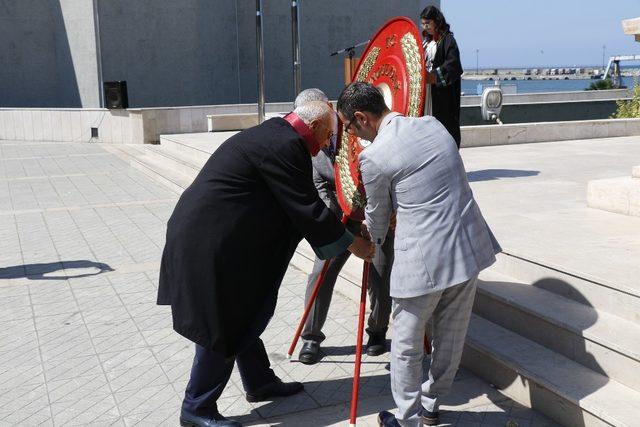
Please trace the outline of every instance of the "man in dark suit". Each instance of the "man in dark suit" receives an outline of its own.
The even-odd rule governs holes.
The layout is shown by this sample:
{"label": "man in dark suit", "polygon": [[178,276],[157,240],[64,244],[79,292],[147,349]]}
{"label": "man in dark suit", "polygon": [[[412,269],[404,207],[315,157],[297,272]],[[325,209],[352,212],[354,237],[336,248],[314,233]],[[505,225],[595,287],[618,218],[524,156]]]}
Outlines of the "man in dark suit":
{"label": "man in dark suit", "polygon": [[[391,299],[389,295],[389,280],[393,256],[393,233],[389,233],[388,239],[376,255],[371,266],[369,276],[369,293],[371,310],[366,330],[369,337],[366,347],[367,355],[377,356],[387,352],[386,337],[391,309]],[[302,332],[303,344],[298,358],[304,364],[316,364],[320,356],[320,343],[326,338],[322,331],[328,312],[337,278],[342,268],[352,253],[344,251],[332,259],[312,309]],[[342,217],[342,211],[337,200],[334,174],[335,138],[338,134],[336,121],[335,135],[328,147],[322,149],[313,159],[313,180],[320,197],[338,219]],[[300,92],[295,101],[294,108],[309,102],[321,101],[330,105],[328,98],[320,89],[312,88]],[[305,301],[305,307],[309,300],[324,264],[324,260],[316,256],[312,272],[308,279]],[[356,235],[360,233],[361,225],[360,221],[348,220],[345,227]]]}
{"label": "man in dark suit", "polygon": [[185,391],[180,420],[182,426],[213,426],[236,427],[241,423],[225,419],[218,411],[216,403],[230,377],[235,361],[238,366],[248,402],[254,402],[294,394],[304,389],[300,383],[283,383],[271,370],[264,344],[259,338],[274,313],[278,290],[291,258],[300,240],[306,237],[320,258],[329,258],[348,250],[365,259],[373,257],[373,244],[348,232],[319,198],[313,185],[311,156],[328,145],[335,125],[335,113],[324,103],[308,103],[283,118],[274,118],[231,137],[215,151],[191,185],[181,196],[167,225],[167,236],[161,264],[158,304],[171,304],[174,330],[197,344],[190,380]]}

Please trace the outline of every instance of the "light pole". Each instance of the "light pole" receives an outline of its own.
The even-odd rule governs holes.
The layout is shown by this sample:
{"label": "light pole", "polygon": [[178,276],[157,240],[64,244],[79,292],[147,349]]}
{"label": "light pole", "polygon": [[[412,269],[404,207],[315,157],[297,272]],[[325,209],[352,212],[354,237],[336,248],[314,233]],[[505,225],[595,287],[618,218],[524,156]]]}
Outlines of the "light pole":
{"label": "light pole", "polygon": [[603,45],[602,47],[603,51],[602,56],[602,69],[604,73],[605,63],[605,57],[606,45]]}
{"label": "light pole", "polygon": [[479,49],[476,49],[476,75],[479,75]]}
{"label": "light pole", "polygon": [[301,61],[300,56],[299,33],[299,16],[300,0],[293,0],[291,9],[292,17],[292,40],[293,62],[294,92],[294,98],[301,92]]}
{"label": "light pole", "polygon": [[100,30],[98,2],[100,0],[93,0],[94,28],[94,33],[96,48],[96,54],[97,68],[98,80],[99,104],[100,108],[105,108],[104,90],[103,67],[102,62],[101,45]]}
{"label": "light pole", "polygon": [[258,82],[258,123],[263,123],[265,116],[265,101],[264,78],[264,48],[263,41],[262,18],[262,0],[256,0],[256,32],[257,54]]}

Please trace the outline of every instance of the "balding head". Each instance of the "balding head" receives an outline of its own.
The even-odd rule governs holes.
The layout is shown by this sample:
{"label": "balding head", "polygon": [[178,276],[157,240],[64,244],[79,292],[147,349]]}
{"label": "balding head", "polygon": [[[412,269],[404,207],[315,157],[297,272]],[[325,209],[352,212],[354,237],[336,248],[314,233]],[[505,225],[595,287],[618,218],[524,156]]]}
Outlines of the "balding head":
{"label": "balding head", "polygon": [[315,120],[323,120],[327,118],[327,116],[334,116],[333,111],[326,102],[318,101],[312,101],[301,105],[292,111],[295,113],[308,125]]}
{"label": "balding head", "polygon": [[320,148],[325,148],[329,146],[330,140],[334,133],[334,129],[337,125],[337,118],[331,107],[326,102],[318,101],[310,101],[297,107],[294,112],[311,130],[314,136],[320,145]]}
{"label": "balding head", "polygon": [[318,101],[312,101],[301,104],[293,111],[308,125],[315,120],[321,120],[326,118],[325,116],[333,115],[333,111],[326,102]]}
{"label": "balding head", "polygon": [[300,106],[309,102],[315,101],[319,101],[327,103],[329,102],[329,100],[325,93],[321,90],[317,88],[311,88],[303,90],[299,93],[294,102],[294,109]]}

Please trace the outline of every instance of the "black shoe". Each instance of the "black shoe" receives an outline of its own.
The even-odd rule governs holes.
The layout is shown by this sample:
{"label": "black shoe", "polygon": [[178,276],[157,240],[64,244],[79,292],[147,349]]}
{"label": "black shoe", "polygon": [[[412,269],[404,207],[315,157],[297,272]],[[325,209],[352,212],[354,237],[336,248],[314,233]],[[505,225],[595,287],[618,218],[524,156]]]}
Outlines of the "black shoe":
{"label": "black shoe", "polygon": [[422,419],[423,425],[430,426],[435,426],[439,425],[439,412],[435,411],[436,412],[427,411],[427,410],[423,408],[422,411]]}
{"label": "black shoe", "polygon": [[303,383],[296,382],[284,383],[278,377],[275,381],[262,387],[254,392],[247,392],[246,399],[249,402],[259,402],[269,400],[274,397],[284,397],[299,393],[304,389]]}
{"label": "black shoe", "polygon": [[186,411],[182,410],[180,416],[180,425],[186,427],[242,427],[242,424],[236,421],[229,420],[217,413],[212,416],[198,416],[191,414]]}
{"label": "black shoe", "polygon": [[383,335],[373,334],[375,335],[370,335],[368,341],[366,345],[366,351],[367,355],[372,356],[378,356],[384,354],[387,350],[386,337]]}
{"label": "black shoe", "polygon": [[400,425],[396,419],[395,415],[387,411],[381,411],[378,416],[378,423],[380,427],[400,427]]}
{"label": "black shoe", "polygon": [[304,364],[312,365],[318,362],[319,358],[320,344],[315,341],[305,341],[300,351],[299,356],[299,361]]}

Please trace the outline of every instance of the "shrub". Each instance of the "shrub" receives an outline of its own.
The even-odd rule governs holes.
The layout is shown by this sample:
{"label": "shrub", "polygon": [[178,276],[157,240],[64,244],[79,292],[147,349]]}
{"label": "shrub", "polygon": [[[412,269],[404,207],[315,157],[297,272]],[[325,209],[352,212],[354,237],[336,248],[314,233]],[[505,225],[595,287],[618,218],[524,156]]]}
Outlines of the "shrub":
{"label": "shrub", "polygon": [[596,81],[591,83],[589,87],[584,90],[603,90],[614,89],[613,83],[612,83],[611,79],[606,78],[608,79],[599,79]]}
{"label": "shrub", "polygon": [[640,87],[638,83],[637,77],[634,77],[633,90],[633,94],[631,100],[620,100],[616,101],[617,107],[617,111],[612,116],[612,118],[640,118]]}

